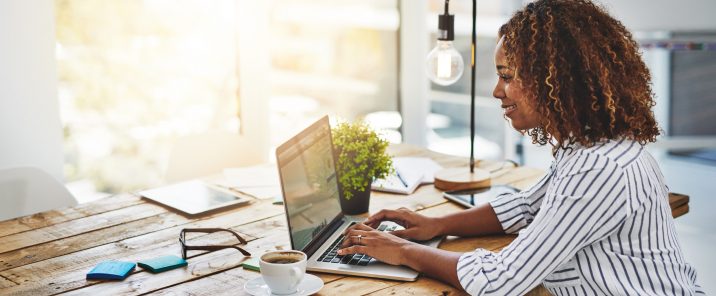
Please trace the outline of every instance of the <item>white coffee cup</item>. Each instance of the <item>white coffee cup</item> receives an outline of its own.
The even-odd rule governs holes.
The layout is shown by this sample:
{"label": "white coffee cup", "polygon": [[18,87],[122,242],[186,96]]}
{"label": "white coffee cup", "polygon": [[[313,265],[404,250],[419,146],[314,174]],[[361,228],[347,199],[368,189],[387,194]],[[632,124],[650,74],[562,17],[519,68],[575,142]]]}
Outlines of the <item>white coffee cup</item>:
{"label": "white coffee cup", "polygon": [[302,280],[305,274],[307,258],[306,254],[300,251],[290,250],[286,251],[274,251],[268,252],[261,256],[259,261],[261,276],[273,294],[291,294],[297,292],[298,285]]}

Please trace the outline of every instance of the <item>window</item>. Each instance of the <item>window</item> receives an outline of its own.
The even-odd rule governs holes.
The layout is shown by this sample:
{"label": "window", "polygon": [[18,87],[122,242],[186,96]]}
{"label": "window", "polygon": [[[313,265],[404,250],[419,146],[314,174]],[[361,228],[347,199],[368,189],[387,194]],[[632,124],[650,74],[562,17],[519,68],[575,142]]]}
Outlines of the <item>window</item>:
{"label": "window", "polygon": [[[671,92],[670,97],[671,113],[669,117],[669,136],[707,136],[716,137],[716,121],[712,120],[716,115],[716,86],[712,83],[716,68],[716,32],[674,32],[671,37],[677,40],[676,45],[671,47],[685,46],[690,42],[701,45],[699,49],[687,50],[689,47],[672,49],[671,56]],[[679,44],[678,39],[683,39]]]}
{"label": "window", "polygon": [[[478,1],[477,14],[476,67],[475,136],[475,158],[480,159],[500,159],[506,157],[505,149],[511,149],[507,143],[513,135],[503,116],[499,101],[491,97],[496,80],[494,64],[494,52],[499,26],[505,22],[513,6],[511,1],[491,1]],[[462,55],[466,65],[464,74],[454,85],[442,86],[431,83],[429,96],[430,106],[427,141],[429,149],[449,154],[469,156],[470,118],[470,67],[472,16],[472,1],[450,1],[450,13],[455,15],[455,47]],[[444,11],[444,0],[431,0],[426,18],[430,36],[430,47],[435,46],[437,35],[437,16]]]}
{"label": "window", "polygon": [[[98,191],[116,193],[156,186],[163,182],[163,171],[175,140],[182,136],[215,131],[227,131],[251,137],[267,137],[271,146],[275,147],[324,114],[352,120],[377,111],[396,111],[398,98],[398,31],[400,23],[397,0],[308,1],[304,0],[260,1],[220,0],[215,1],[187,0],[132,0],[95,3],[82,0],[55,0],[59,86],[62,119],[65,133],[66,159],[65,174],[69,182],[82,182]],[[267,159],[272,152],[266,149]]]}
{"label": "window", "polygon": [[270,10],[271,88],[270,110],[271,114],[271,145],[277,146],[313,121],[326,114],[352,120],[377,111],[397,111],[398,93],[398,44],[399,14],[396,0],[354,0],[346,1],[285,0],[271,2]]}
{"label": "window", "polygon": [[237,35],[236,0],[203,1],[199,0],[140,0],[112,1],[56,0],[57,55],[61,112],[65,137],[65,175],[68,182],[85,180],[99,191],[113,193],[158,185],[162,179],[162,170],[174,139],[184,135],[212,130],[238,131],[240,124],[237,90]]}
{"label": "window", "polygon": [[666,148],[671,153],[693,157],[713,162],[716,143],[716,125],[712,119],[716,112],[716,108],[713,107],[716,102],[715,88],[711,82],[716,69],[716,31],[710,30],[688,31],[651,31],[645,30],[634,32],[642,50],[642,55],[651,73],[653,91],[656,104],[653,109],[657,121],[663,132],[657,143],[661,148]]}

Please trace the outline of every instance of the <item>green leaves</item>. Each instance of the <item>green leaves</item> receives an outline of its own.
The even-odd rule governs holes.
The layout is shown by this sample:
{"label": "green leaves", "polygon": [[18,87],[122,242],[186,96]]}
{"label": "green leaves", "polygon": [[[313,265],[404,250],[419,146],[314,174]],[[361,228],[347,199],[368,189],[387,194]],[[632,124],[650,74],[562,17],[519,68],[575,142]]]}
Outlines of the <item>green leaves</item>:
{"label": "green leaves", "polygon": [[354,192],[362,191],[369,187],[373,180],[377,178],[383,178],[392,172],[393,168],[392,163],[392,159],[386,152],[389,142],[380,138],[365,122],[359,121],[352,123],[345,122],[339,124],[332,129],[333,144],[336,150],[338,162],[337,167],[340,176],[339,180],[342,186],[344,198],[348,200],[352,198]]}

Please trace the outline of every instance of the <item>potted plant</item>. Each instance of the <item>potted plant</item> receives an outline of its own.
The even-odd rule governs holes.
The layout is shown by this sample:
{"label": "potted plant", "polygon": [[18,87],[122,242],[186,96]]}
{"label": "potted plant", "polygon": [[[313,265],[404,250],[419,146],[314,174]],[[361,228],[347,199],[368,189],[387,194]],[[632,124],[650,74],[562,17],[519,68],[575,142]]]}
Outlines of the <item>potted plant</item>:
{"label": "potted plant", "polygon": [[340,200],[342,209],[345,214],[354,215],[369,212],[370,187],[373,180],[377,178],[384,178],[393,171],[392,159],[386,152],[389,143],[378,136],[365,122],[358,121],[353,123],[344,122],[339,124],[332,129],[332,136],[337,162],[337,168],[341,189]]}

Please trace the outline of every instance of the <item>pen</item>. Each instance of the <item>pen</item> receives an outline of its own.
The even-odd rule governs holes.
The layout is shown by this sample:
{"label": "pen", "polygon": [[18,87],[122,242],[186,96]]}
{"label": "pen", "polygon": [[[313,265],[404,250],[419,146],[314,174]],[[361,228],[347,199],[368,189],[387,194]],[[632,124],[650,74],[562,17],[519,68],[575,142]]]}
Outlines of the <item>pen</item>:
{"label": "pen", "polygon": [[405,187],[407,188],[408,186],[407,182],[405,181],[397,169],[396,171],[395,171],[398,178]]}

